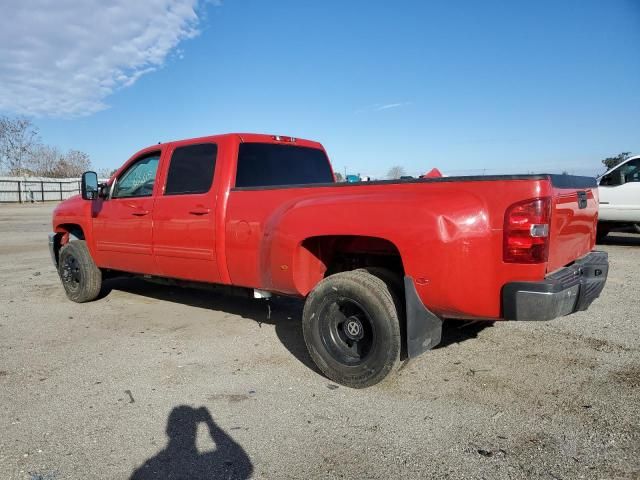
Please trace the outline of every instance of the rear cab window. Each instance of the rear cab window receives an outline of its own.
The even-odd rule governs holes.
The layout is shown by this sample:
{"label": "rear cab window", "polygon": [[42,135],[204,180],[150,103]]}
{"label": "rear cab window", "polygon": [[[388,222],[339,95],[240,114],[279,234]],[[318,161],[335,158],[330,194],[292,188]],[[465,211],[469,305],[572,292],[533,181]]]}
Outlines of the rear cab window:
{"label": "rear cab window", "polygon": [[235,188],[272,187],[291,185],[302,185],[328,183],[333,183],[334,179],[328,158],[323,150],[309,147],[263,143],[241,143],[239,147]]}

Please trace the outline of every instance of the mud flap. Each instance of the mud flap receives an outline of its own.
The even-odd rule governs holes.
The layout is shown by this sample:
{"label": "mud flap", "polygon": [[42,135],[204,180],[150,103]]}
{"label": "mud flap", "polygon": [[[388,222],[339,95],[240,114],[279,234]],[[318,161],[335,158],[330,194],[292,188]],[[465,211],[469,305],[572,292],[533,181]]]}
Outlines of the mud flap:
{"label": "mud flap", "polygon": [[417,293],[413,279],[405,275],[404,279],[406,310],[406,314],[407,354],[408,358],[413,358],[428,350],[433,348],[440,343],[442,335],[442,320],[426,308]]}

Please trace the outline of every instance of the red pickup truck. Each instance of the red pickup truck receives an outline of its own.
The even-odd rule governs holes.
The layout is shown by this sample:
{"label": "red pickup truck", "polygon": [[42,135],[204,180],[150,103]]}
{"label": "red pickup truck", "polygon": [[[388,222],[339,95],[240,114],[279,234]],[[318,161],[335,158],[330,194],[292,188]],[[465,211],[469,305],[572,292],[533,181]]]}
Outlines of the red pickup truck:
{"label": "red pickup truck", "polygon": [[336,184],[327,154],[320,143],[290,137],[253,134],[227,134],[153,145],[135,154],[102,186],[93,171],[83,174],[82,195],[63,202],[54,210],[50,250],[69,299],[82,303],[97,298],[104,276],[124,272],[181,285],[227,285],[264,298],[274,294],[306,298],[302,321],[304,337],[311,356],[321,371],[336,382],[356,388],[377,384],[405,359],[413,357],[439,344],[443,319],[548,320],[587,308],[603,289],[608,271],[607,253],[593,251],[598,217],[598,192],[595,178],[547,175],[451,177]]}

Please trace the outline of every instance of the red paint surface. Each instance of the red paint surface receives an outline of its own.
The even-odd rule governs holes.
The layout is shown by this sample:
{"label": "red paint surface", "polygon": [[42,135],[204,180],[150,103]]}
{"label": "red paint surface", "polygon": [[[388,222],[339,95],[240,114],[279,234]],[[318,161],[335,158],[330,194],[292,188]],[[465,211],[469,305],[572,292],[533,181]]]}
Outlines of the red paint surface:
{"label": "red paint surface", "polygon": [[[504,284],[511,281],[542,280],[547,272],[560,268],[591,250],[594,246],[597,211],[597,189],[588,193],[588,208],[578,210],[576,191],[553,188],[549,180],[451,181],[402,182],[391,184],[362,184],[252,190],[234,190],[237,151],[240,141],[279,143],[272,136],[251,134],[227,134],[156,145],[137,153],[113,177],[118,176],[129,163],[145,153],[161,150],[162,154],[152,197],[85,201],[77,197],[62,203],[54,213],[54,231],[63,232],[72,224],[82,227],[92,255],[99,266],[128,271],[263,289],[286,294],[305,296],[323,278],[326,268],[322,253],[306,247],[314,238],[334,235],[359,237],[348,242],[350,251],[396,249],[400,254],[405,274],[417,279],[416,288],[426,306],[441,316],[473,318],[500,318],[500,293]],[[553,202],[548,263],[520,264],[503,262],[503,231],[505,211],[514,203],[537,197],[551,197]],[[163,196],[171,150],[178,146],[211,141],[219,146],[213,185],[206,194]],[[319,143],[296,138],[296,145],[322,149]]]}

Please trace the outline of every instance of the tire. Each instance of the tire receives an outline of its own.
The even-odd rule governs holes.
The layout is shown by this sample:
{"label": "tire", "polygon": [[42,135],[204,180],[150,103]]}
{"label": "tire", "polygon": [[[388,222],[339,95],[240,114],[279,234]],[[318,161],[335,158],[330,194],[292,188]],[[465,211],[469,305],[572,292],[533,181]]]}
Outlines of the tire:
{"label": "tire", "polygon": [[84,240],[68,242],[60,251],[58,272],[67,296],[71,300],[78,303],[82,303],[91,301],[97,298],[100,292],[102,283],[102,275],[100,270],[94,262],[91,256]]}
{"label": "tire", "polygon": [[388,287],[393,299],[397,311],[400,324],[401,342],[401,354],[400,359],[402,361],[408,358],[406,346],[406,306],[404,284],[403,279],[400,275],[389,269],[382,267],[366,267],[364,270],[377,277],[383,281]]}
{"label": "tire", "polygon": [[361,270],[363,270],[380,279],[387,285],[394,301],[398,314],[401,326],[404,313],[405,305],[404,285],[402,277],[391,270],[383,267],[367,267]]}
{"label": "tire", "polygon": [[330,379],[342,385],[354,388],[364,388],[379,383],[400,364],[401,338],[399,317],[393,294],[388,284],[363,269],[331,275],[320,282],[307,298],[303,312],[303,335],[311,357],[321,371]]}

